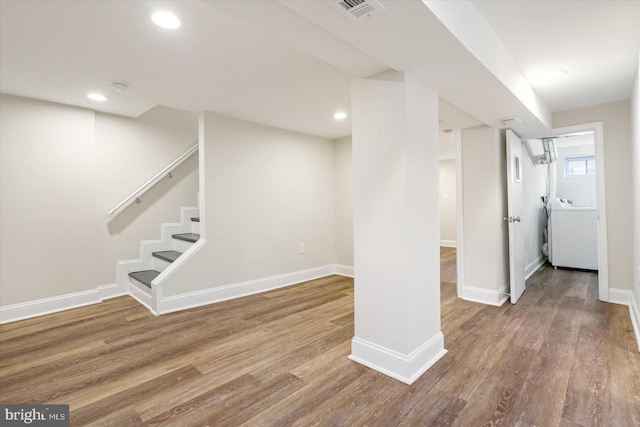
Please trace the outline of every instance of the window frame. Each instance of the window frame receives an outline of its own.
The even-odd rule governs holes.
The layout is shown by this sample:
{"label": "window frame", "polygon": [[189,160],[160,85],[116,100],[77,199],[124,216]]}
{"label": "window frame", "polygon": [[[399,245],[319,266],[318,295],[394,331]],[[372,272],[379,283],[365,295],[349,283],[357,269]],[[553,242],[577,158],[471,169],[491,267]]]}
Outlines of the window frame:
{"label": "window frame", "polygon": [[[580,155],[578,156],[569,156],[565,157],[564,162],[564,177],[567,178],[596,177],[595,159],[595,155]],[[584,162],[584,166],[585,174],[569,174],[569,164],[572,162],[576,162],[580,161]],[[589,173],[588,162],[593,160],[594,164],[593,173]]]}

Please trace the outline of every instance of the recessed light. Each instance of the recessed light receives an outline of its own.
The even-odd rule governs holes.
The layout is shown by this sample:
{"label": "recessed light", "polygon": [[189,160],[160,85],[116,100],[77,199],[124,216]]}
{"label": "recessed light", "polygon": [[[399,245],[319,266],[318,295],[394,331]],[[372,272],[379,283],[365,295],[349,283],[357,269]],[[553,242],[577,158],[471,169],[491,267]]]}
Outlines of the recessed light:
{"label": "recessed light", "polygon": [[94,101],[103,102],[107,100],[108,98],[105,96],[99,93],[91,93],[87,95],[87,99],[88,98]]}
{"label": "recessed light", "polygon": [[166,29],[176,29],[181,27],[181,22],[176,15],[166,11],[157,11],[151,15],[151,18],[154,23],[159,26]]}
{"label": "recessed light", "polygon": [[333,117],[336,119],[341,120],[346,118],[347,116],[348,115],[344,112],[336,112]]}

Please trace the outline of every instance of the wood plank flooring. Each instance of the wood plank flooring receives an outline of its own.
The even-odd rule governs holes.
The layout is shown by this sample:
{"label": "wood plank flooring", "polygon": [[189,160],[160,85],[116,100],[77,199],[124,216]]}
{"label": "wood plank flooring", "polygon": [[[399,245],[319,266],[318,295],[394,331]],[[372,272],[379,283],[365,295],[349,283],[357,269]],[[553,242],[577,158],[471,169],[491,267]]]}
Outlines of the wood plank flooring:
{"label": "wood plank flooring", "polygon": [[518,304],[495,307],[459,300],[456,296],[455,249],[441,248],[442,328],[448,353],[410,387],[347,359],[353,334],[353,280],[336,275],[279,290],[156,318],[128,296],[96,305],[0,326],[0,403],[70,403],[72,426],[445,426],[595,426],[640,427],[640,359],[627,307],[597,301],[597,274],[543,267],[527,283],[527,289]]}

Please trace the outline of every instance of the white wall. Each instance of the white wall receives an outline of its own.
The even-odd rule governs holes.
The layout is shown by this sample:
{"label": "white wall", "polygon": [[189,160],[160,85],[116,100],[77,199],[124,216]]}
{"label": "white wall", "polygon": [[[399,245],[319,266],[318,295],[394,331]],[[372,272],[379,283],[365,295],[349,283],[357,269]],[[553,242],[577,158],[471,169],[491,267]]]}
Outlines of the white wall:
{"label": "white wall", "polygon": [[456,158],[456,139],[455,137],[456,133],[452,130],[447,130],[445,131],[439,131],[439,160],[452,160]]}
{"label": "white wall", "polygon": [[572,200],[575,206],[584,207],[594,207],[597,205],[596,176],[572,177],[564,177],[564,171],[565,159],[568,157],[574,157],[594,155],[595,151],[595,147],[593,143],[586,145],[572,146],[562,147],[561,142],[557,145],[558,159],[553,165],[556,169],[556,197],[566,199]]}
{"label": "white wall", "polygon": [[506,166],[505,137],[497,129],[484,126],[462,130],[462,145],[464,225],[464,272],[463,297],[488,303],[498,303],[503,297],[502,293],[507,291],[508,275],[508,231],[502,217],[506,215]]}
{"label": "white wall", "polygon": [[633,246],[634,260],[632,264],[633,273],[633,282],[636,286],[632,286],[635,298],[636,305],[634,308],[636,315],[636,320],[638,344],[640,348],[640,305],[640,58],[639,60],[638,71],[633,88],[631,98],[631,148],[633,211]]}
{"label": "white wall", "polygon": [[456,187],[456,162],[454,158],[453,160],[440,160],[439,165],[440,195],[439,207],[440,211],[440,241],[442,246],[451,246],[455,247],[457,236],[457,220]]}
{"label": "white wall", "polygon": [[2,307],[34,300],[96,289],[96,222],[94,113],[88,110],[0,94],[0,273],[0,299]]}
{"label": "white wall", "polygon": [[353,266],[353,217],[352,184],[353,180],[352,161],[352,144],[351,137],[346,137],[334,141],[334,184],[335,222],[335,263],[346,266]]}
{"label": "white wall", "polygon": [[[522,228],[524,232],[525,262],[525,275],[528,276],[543,262],[542,248],[543,240],[543,232],[546,222],[546,216],[543,202],[541,198],[545,196],[547,190],[548,166],[537,164],[537,158],[530,155],[524,155],[522,163],[522,182],[523,194],[522,219]],[[531,146],[533,153],[542,152],[541,141],[537,140],[533,140],[528,142]]]}
{"label": "white wall", "polygon": [[633,248],[632,235],[629,231],[633,222],[632,213],[631,189],[632,175],[631,169],[630,101],[626,100],[617,102],[558,112],[553,113],[553,128],[559,128],[601,121],[603,122],[604,156],[606,191],[609,279],[609,288],[631,290],[633,278],[633,267],[632,254]]}
{"label": "white wall", "polygon": [[[227,286],[229,298],[243,294],[247,289],[240,286],[233,290],[228,285],[334,264],[334,149],[332,140],[292,132],[219,116],[212,113],[202,113],[200,120],[201,198],[201,223],[204,227],[204,246],[165,282],[162,295],[170,296]],[[305,254],[299,254],[299,246],[303,242],[305,246]]]}
{"label": "white wall", "polygon": [[112,284],[115,280],[116,260],[139,257],[140,240],[160,238],[160,223],[179,220],[179,207],[196,205],[198,156],[186,162],[175,171],[172,179],[164,180],[142,197],[142,203],[132,205],[109,223],[106,219],[106,212],[127,196],[197,141],[197,115],[161,107],[152,110],[137,119],[126,118],[63,105],[0,94],[1,191],[1,220],[0,299],[3,307],[51,297],[65,297],[47,308],[64,307],[66,296],[80,292],[95,292],[82,297],[82,301],[97,300],[97,286]]}

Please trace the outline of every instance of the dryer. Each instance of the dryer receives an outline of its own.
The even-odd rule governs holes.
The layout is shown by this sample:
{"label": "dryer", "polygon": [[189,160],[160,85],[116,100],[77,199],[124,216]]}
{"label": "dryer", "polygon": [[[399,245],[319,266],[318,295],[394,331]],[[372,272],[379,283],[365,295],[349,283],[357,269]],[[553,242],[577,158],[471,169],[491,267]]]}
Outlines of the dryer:
{"label": "dryer", "polygon": [[560,199],[552,200],[549,227],[549,240],[550,244],[549,253],[549,260],[554,267],[564,267],[594,270],[598,270],[597,241],[597,211],[595,207],[574,207],[570,200]]}

